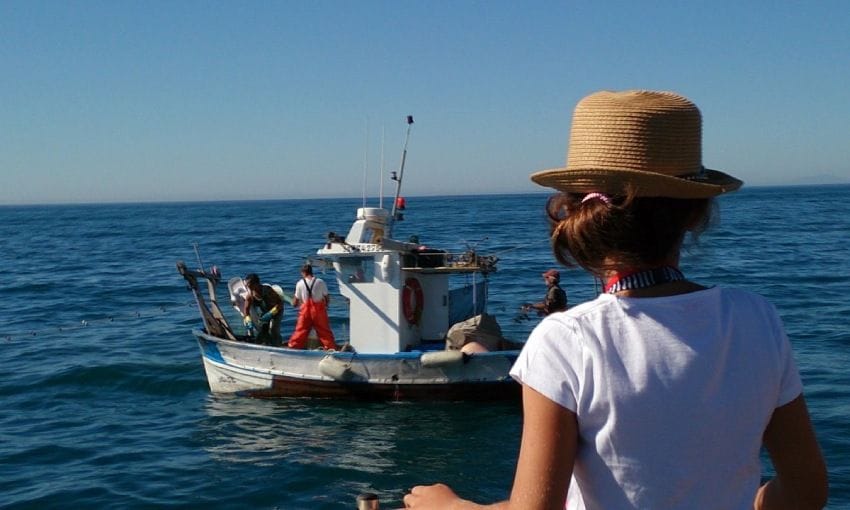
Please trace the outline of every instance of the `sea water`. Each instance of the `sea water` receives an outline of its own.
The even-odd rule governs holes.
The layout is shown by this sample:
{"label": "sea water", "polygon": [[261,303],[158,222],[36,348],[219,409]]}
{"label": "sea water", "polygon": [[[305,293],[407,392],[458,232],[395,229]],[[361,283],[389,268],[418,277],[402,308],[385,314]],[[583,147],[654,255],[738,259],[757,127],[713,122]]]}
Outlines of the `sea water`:
{"label": "sea water", "polygon": [[[395,508],[411,485],[444,481],[466,497],[490,502],[508,495],[521,434],[521,409],[513,404],[455,403],[363,403],[300,399],[261,400],[210,395],[192,330],[200,325],[195,304],[175,268],[177,259],[192,267],[217,265],[225,279],[253,272],[292,291],[300,264],[323,244],[330,230],[344,236],[362,199],[0,207],[0,369],[0,508],[217,508],[354,509],[358,493],[377,492],[383,508]],[[777,306],[791,338],[813,419],[830,470],[830,508],[850,508],[850,323],[850,186],[749,188],[719,199],[720,220],[683,256],[682,269],[689,278],[703,284],[743,287],[763,294]],[[489,308],[509,338],[523,340],[538,320],[519,315],[519,304],[541,299],[545,291],[540,273],[555,265],[548,246],[544,208],[547,194],[501,196],[408,197],[404,220],[395,226],[396,239],[416,235],[426,246],[457,251],[472,249],[499,256],[499,271],[491,276]],[[578,270],[564,270],[562,281],[572,304],[595,297],[596,283]],[[344,338],[344,301],[337,296],[330,308],[332,326]],[[294,315],[288,308],[283,329],[291,331]],[[337,289],[330,274],[321,274],[333,292]]]}

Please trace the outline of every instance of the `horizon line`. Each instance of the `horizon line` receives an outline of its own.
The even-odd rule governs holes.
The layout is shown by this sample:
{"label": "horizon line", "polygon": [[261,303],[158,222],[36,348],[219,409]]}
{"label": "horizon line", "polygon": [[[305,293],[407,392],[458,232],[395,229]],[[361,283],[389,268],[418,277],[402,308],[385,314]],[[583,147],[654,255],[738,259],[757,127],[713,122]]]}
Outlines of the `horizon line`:
{"label": "horizon line", "polygon": [[[153,200],[124,200],[86,201],[14,203],[0,204],[0,208],[17,207],[81,206],[114,205],[146,205],[169,204],[173,205],[182,204],[266,202],[312,200],[321,200],[326,201],[363,199],[363,196],[334,196],[324,197],[318,196],[296,197],[262,198],[228,198]],[[466,193],[443,193],[412,195],[404,195],[403,198],[431,198],[456,197],[501,196],[528,195],[541,195],[559,193],[553,189],[545,189],[540,191]],[[773,188],[849,186],[850,180],[841,182],[821,183],[755,184],[740,189],[744,190],[756,188],[760,189]],[[377,199],[380,197],[372,196],[365,199]],[[394,197],[383,197],[391,202]]]}

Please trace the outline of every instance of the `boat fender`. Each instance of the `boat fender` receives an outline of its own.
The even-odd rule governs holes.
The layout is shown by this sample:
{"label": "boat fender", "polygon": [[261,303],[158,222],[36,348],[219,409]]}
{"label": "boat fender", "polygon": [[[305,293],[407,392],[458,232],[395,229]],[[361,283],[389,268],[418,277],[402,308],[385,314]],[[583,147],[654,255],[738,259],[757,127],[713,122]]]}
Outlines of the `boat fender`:
{"label": "boat fender", "polygon": [[416,278],[410,277],[405,280],[402,296],[403,313],[407,322],[411,325],[417,325],[421,318],[424,302],[424,294],[420,282]]}
{"label": "boat fender", "polygon": [[466,354],[456,350],[445,350],[443,351],[435,351],[423,353],[420,357],[420,362],[423,367],[445,367],[462,364],[467,356]]}
{"label": "boat fender", "polygon": [[349,363],[339,360],[332,356],[325,356],[319,363],[319,370],[322,374],[335,380],[339,380],[347,378],[351,373],[351,368]]}

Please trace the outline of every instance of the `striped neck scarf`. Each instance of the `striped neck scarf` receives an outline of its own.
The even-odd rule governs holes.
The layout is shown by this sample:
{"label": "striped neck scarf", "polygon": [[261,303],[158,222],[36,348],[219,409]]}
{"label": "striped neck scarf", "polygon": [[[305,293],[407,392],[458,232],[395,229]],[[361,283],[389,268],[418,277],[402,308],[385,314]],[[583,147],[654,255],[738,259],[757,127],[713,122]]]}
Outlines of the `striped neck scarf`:
{"label": "striped neck scarf", "polygon": [[613,294],[625,290],[630,290],[646,288],[674,281],[684,280],[684,274],[676,268],[669,266],[664,266],[637,272],[623,274],[618,274],[609,279],[603,287],[604,293]]}

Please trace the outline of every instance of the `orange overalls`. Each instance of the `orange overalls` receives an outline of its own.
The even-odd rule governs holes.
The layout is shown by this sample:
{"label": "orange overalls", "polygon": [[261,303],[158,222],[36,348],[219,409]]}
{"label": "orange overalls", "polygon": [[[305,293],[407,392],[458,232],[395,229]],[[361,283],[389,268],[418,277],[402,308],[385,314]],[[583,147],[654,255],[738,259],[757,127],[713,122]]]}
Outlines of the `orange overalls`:
{"label": "orange overalls", "polygon": [[[325,300],[315,302],[312,298],[312,292],[313,286],[308,284],[305,278],[304,282],[307,292],[307,299],[300,304],[299,314],[294,331],[289,340],[288,345],[291,348],[302,349],[306,347],[309,334],[311,329],[315,329],[319,339],[325,349],[336,349],[335,339],[329,323]],[[315,284],[315,278],[312,283]]]}

